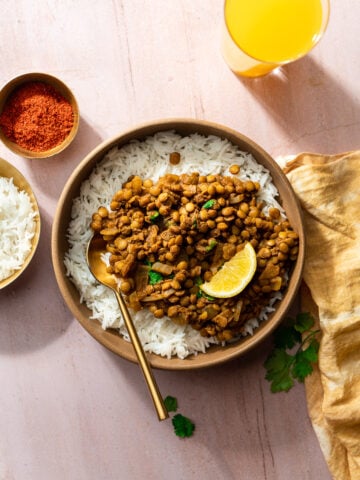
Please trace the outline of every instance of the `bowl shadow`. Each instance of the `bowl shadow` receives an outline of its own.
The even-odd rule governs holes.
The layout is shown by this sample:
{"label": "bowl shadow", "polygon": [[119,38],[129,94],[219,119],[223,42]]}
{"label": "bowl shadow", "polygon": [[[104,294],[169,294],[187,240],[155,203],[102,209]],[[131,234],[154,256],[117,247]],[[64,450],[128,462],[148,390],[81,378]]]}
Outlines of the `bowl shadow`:
{"label": "bowl shadow", "polygon": [[[339,81],[335,78],[314,60],[310,55],[302,59],[282,67],[266,76],[255,79],[238,78],[252,95],[258,100],[271,115],[271,119],[277,123],[290,139],[290,144],[286,148],[296,148],[295,154],[300,150],[321,153],[337,153],[358,148],[358,137],[355,133],[360,122],[360,105],[359,100],[352,96]],[[349,129],[354,129],[354,135],[343,135]],[[323,152],[325,144],[330,151]]]}
{"label": "bowl shadow", "polygon": [[58,289],[51,263],[50,245],[51,219],[47,213],[40,208],[41,220],[41,233],[38,248],[31,262],[21,276],[8,286],[0,291],[0,354],[22,354],[40,349],[54,341],[65,333],[73,319],[62,298]]}
{"label": "bowl shadow", "polygon": [[[97,131],[82,117],[80,117],[79,129],[76,137],[66,150],[53,157],[46,159],[27,159],[31,164],[31,172],[29,172],[29,178],[31,178],[31,183],[41,190],[55,199],[59,197],[68,178],[73,171],[88,153],[96,146],[104,140]],[[46,169],[44,174],[43,162],[46,162]]]}

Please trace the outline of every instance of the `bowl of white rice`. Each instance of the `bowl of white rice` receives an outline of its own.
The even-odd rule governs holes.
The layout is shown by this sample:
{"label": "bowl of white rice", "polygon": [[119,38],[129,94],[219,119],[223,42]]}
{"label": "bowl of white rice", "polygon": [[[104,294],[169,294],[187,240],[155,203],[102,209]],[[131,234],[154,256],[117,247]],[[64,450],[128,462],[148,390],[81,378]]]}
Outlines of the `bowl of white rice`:
{"label": "bowl of white rice", "polygon": [[0,159],[0,289],[4,288],[17,279],[24,271],[31,261],[38,245],[40,234],[40,216],[37,201],[29,183],[26,179],[15,167],[5,160]]}
{"label": "bowl of white rice", "polygon": [[[301,280],[304,258],[304,232],[300,206],[291,186],[281,169],[266,151],[249,138],[227,127],[206,121],[189,119],[167,119],[134,127],[102,143],[84,158],[67,181],[58,203],[52,230],[52,260],[57,281],[64,300],[73,315],[87,331],[92,336],[105,347],[129,361],[136,362],[136,355],[130,342],[113,292],[97,282],[90,273],[86,263],[86,246],[92,234],[90,226],[93,213],[102,205],[109,205],[114,194],[133,174],[155,181],[168,172],[176,174],[197,172],[201,175],[217,174],[226,175],[231,165],[239,165],[239,179],[256,181],[261,186],[260,200],[268,207],[277,207],[291,224],[299,239],[299,248],[296,260],[288,274],[286,291],[274,295],[258,316],[246,322],[240,336],[227,343],[221,342],[214,337],[203,336],[189,325],[177,325],[169,317],[157,318],[146,309],[133,313],[133,319],[141,341],[154,369],[182,370],[207,367],[231,360],[247,352],[263,341],[284,318],[296,296]],[[179,152],[182,160],[175,165],[168,161],[170,152]]]}

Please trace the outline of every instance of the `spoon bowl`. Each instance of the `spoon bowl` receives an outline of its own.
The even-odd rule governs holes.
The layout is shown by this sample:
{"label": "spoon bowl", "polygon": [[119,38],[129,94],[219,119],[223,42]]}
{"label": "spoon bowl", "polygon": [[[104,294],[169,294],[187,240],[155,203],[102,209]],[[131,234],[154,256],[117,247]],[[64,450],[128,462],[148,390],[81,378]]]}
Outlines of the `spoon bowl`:
{"label": "spoon bowl", "polygon": [[106,244],[101,235],[95,234],[89,241],[87,249],[87,263],[92,274],[99,282],[113,290],[119,305],[122,316],[136,354],[138,361],[143,373],[155,406],[160,421],[169,417],[161,395],[141,343],[139,339],[131,317],[126,304],[119,290],[115,277],[107,271],[106,265],[102,259],[103,255],[107,252],[106,248]]}

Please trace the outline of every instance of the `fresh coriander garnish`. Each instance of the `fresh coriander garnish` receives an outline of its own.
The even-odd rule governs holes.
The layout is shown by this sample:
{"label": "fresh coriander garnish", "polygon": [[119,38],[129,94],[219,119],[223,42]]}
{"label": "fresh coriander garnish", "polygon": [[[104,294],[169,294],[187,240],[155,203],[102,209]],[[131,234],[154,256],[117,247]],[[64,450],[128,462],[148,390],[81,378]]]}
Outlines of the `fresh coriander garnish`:
{"label": "fresh coriander garnish", "polygon": [[167,396],[164,400],[164,403],[166,408],[168,412],[176,412],[178,407],[177,400],[176,398],[171,396]]}
{"label": "fresh coriander garnish", "polygon": [[152,285],[153,285],[163,280],[163,276],[159,273],[152,270],[149,270],[148,274],[149,280],[149,284]]}
{"label": "fresh coriander garnish", "polygon": [[215,298],[207,294],[200,289],[199,290],[197,294],[197,298],[199,298],[203,297],[209,301],[214,301],[215,299]]}
{"label": "fresh coriander garnish", "polygon": [[215,239],[211,239],[208,245],[208,246],[205,247],[205,251],[208,252],[209,252],[214,249],[217,244],[217,241]]}
{"label": "fresh coriander garnish", "polygon": [[151,222],[155,222],[158,217],[159,217],[160,213],[158,211],[154,211],[150,216],[150,218],[149,216]]}
{"label": "fresh coriander garnish", "polygon": [[[179,413],[172,418],[172,422],[174,429],[175,434],[180,437],[183,438],[192,436],[195,429],[194,423],[188,418]],[[167,396],[164,400],[165,406],[168,412],[176,412],[178,407],[178,403],[176,398],[171,396]]]}
{"label": "fresh coriander garnish", "polygon": [[203,297],[209,301],[214,301],[215,299],[215,298],[209,295],[208,296],[205,292],[204,293],[200,287],[203,283],[201,277],[196,277],[195,281],[195,285],[198,286],[198,290],[196,294],[197,298],[199,298]]}
{"label": "fresh coriander garnish", "polygon": [[[289,391],[293,386],[295,380],[303,382],[306,377],[312,373],[313,369],[312,364],[318,361],[318,355],[319,343],[315,336],[320,330],[311,330],[314,325],[314,318],[308,313],[299,313],[295,319],[289,318],[274,332],[274,343],[275,347],[272,353],[268,357],[264,364],[267,372],[265,377],[271,384],[271,390],[273,393],[283,391]],[[307,333],[303,340],[301,335]],[[292,350],[296,347],[295,352]]]}
{"label": "fresh coriander garnish", "polygon": [[186,417],[181,414],[176,414],[172,419],[172,423],[174,427],[175,433],[178,436],[182,438],[188,437],[192,436],[195,429],[195,426],[190,419]]}
{"label": "fresh coriander garnish", "polygon": [[202,207],[202,208],[206,209],[210,209],[215,205],[216,201],[217,200],[211,199],[206,202],[205,203]]}

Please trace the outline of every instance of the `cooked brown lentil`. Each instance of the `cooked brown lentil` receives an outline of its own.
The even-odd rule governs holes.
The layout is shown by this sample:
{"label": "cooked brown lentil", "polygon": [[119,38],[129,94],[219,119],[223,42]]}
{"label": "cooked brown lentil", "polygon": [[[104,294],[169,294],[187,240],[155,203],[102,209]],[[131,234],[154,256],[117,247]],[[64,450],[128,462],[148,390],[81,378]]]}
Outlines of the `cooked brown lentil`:
{"label": "cooked brown lentil", "polygon": [[[91,228],[102,235],[107,242],[107,249],[111,253],[109,271],[122,279],[121,290],[130,306],[136,310],[148,308],[157,319],[166,315],[177,323],[188,324],[205,336],[215,336],[222,342],[240,335],[243,324],[248,320],[258,316],[273,294],[286,289],[289,273],[298,253],[298,235],[292,228],[288,220],[283,219],[278,208],[270,207],[265,215],[263,202],[258,199],[259,183],[248,180],[244,182],[234,175],[239,172],[240,166],[234,165],[229,168],[232,177],[213,174],[201,176],[196,172],[178,175],[166,174],[155,183],[150,179],[142,179],[138,176],[131,176],[114,195],[109,210],[102,206],[92,216]],[[204,295],[199,287],[204,281],[209,281],[219,268],[237,252],[243,248],[246,242],[251,242],[257,254],[257,269],[254,277],[245,290],[235,297],[224,299],[215,299]],[[179,160],[174,151],[170,156],[170,163]]]}

